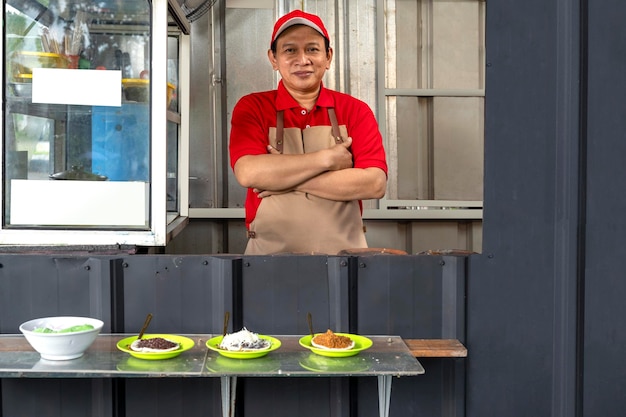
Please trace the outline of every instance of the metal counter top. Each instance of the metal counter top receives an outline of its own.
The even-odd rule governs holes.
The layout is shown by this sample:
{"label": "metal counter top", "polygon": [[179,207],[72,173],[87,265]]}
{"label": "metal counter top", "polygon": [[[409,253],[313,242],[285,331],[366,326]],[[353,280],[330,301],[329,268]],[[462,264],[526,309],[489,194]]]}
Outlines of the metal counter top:
{"label": "metal counter top", "polygon": [[264,357],[255,359],[232,359],[224,357],[206,347],[206,341],[215,335],[205,334],[184,335],[195,341],[195,346],[177,357],[163,360],[148,360],[136,358],[117,349],[116,343],[130,334],[101,334],[81,358],[63,361],[52,361],[41,359],[22,335],[0,335],[0,377],[5,378],[95,378],[132,377],[209,377],[232,376],[265,377],[380,376],[413,376],[425,373],[423,367],[411,354],[405,343],[397,336],[369,336],[373,343],[371,348],[351,357],[341,358],[330,358],[317,355],[298,345],[299,336],[274,336],[281,340],[282,346]]}
{"label": "metal counter top", "polygon": [[41,359],[22,335],[0,335],[0,378],[116,378],[145,377],[220,377],[223,417],[234,417],[237,377],[378,377],[379,415],[383,417],[389,416],[392,377],[424,375],[424,369],[417,359],[413,357],[404,341],[398,336],[368,336],[373,342],[372,347],[351,357],[331,358],[318,355],[299,345],[300,336],[276,336],[281,342],[281,347],[263,357],[254,359],[233,359],[224,357],[206,347],[206,342],[215,335],[184,335],[195,341],[194,347],[174,358],[161,360],[146,360],[133,357],[115,347],[118,341],[132,335],[124,334],[101,334],[81,358],[62,361],[52,361]]}

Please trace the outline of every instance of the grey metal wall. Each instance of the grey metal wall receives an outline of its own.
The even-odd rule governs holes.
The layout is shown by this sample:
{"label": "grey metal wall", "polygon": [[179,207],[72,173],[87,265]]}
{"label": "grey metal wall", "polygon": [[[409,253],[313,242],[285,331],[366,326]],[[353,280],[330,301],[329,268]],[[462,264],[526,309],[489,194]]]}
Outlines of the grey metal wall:
{"label": "grey metal wall", "polygon": [[573,0],[520,2],[507,0],[487,4],[487,104],[486,108],[484,254],[471,259],[468,278],[468,416],[622,416],[626,407],[624,388],[626,335],[623,324],[626,292],[624,245],[626,201],[624,195],[625,116],[623,76],[626,70],[626,30],[621,21],[626,12],[626,3],[615,0],[600,2]]}
{"label": "grey metal wall", "polygon": [[580,265],[584,272],[584,280],[581,284],[581,291],[584,295],[584,310],[581,318],[583,339],[580,348],[584,353],[584,360],[580,367],[582,383],[585,390],[581,394],[582,410],[585,415],[619,416],[626,407],[626,394],[623,383],[626,367],[623,356],[626,346],[626,334],[623,324],[626,313],[626,291],[624,245],[626,196],[617,190],[625,189],[626,175],[623,164],[626,153],[626,113],[624,103],[626,87],[622,81],[626,70],[626,30],[619,17],[626,13],[626,3],[614,0],[609,0],[602,3],[587,1],[583,10],[588,26],[586,58],[584,62],[587,73],[585,105],[588,114],[584,124],[586,137],[585,156],[585,231],[584,262]]}
{"label": "grey metal wall", "polygon": [[[408,338],[465,338],[465,292],[466,258],[450,256],[410,256],[376,255],[360,257],[294,256],[271,256],[263,257],[139,255],[120,258],[0,255],[0,333],[16,333],[20,323],[34,317],[63,314],[100,317],[106,322],[104,332],[137,332],[149,311],[154,315],[149,329],[158,333],[221,333],[225,310],[231,313],[230,332],[245,327],[267,334],[308,334],[306,314],[311,312],[316,332],[328,329],[365,334],[393,334]],[[0,415],[92,416],[155,415],[221,416],[220,385],[216,378],[147,378],[75,380],[71,379],[38,380],[25,378],[0,380]],[[242,378],[238,384],[238,412],[246,416],[377,416],[378,412],[376,379],[324,378]],[[424,362],[427,375],[394,380],[391,415],[462,416],[464,412],[464,359],[432,359]]]}
{"label": "grey metal wall", "polygon": [[579,210],[584,200],[581,152],[585,134],[580,128],[584,91],[581,87],[581,53],[584,40],[580,2],[572,1],[533,1],[522,3],[512,1],[489,2],[487,13],[487,39],[484,244],[483,255],[472,260],[468,282],[468,346],[471,356],[468,366],[468,416],[574,416],[579,411],[577,377],[581,370],[578,355],[580,331],[579,304],[581,271],[578,257],[583,244],[584,218]]}

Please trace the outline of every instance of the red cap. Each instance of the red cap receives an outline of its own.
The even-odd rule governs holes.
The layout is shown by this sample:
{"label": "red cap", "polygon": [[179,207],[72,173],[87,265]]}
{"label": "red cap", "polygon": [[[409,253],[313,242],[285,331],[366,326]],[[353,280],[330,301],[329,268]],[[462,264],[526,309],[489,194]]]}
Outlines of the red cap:
{"label": "red cap", "polygon": [[318,16],[304,12],[300,10],[294,10],[278,19],[275,24],[271,40],[271,45],[276,40],[281,33],[291,26],[300,24],[308,26],[316,30],[330,42],[330,39],[327,31],[322,21]]}

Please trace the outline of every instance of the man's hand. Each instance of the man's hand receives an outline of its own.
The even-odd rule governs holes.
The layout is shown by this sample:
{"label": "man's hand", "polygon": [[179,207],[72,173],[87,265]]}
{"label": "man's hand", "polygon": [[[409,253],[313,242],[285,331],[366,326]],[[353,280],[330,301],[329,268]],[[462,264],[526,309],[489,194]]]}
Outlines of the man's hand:
{"label": "man's hand", "polygon": [[253,192],[257,195],[258,198],[262,198],[269,197],[273,195],[284,194],[294,190],[290,190],[274,191],[262,190],[255,188],[253,188]]}
{"label": "man's hand", "polygon": [[[344,169],[353,167],[353,158],[349,149],[352,143],[352,138],[348,136],[342,143],[336,144],[327,149],[318,151],[324,153],[327,161],[328,170],[330,171]],[[275,147],[268,145],[267,148],[268,154],[277,155],[282,155]]]}
{"label": "man's hand", "polygon": [[353,167],[353,157],[349,149],[352,143],[352,138],[348,136],[342,143],[336,144],[329,148],[319,152],[327,152],[329,159],[329,171],[339,170]]}
{"label": "man's hand", "polygon": [[271,145],[267,145],[267,150],[269,154],[278,155],[282,154],[275,148]]}

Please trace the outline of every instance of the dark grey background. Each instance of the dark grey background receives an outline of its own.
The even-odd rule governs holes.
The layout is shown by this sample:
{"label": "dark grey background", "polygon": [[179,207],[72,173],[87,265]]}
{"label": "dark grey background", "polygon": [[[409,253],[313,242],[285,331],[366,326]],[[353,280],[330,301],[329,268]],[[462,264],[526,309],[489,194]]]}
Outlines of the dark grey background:
{"label": "dark grey background", "polygon": [[626,3],[619,1],[518,1],[507,0],[487,3],[487,34],[484,246],[482,255],[471,258],[468,277],[467,378],[467,416],[623,416],[626,405],[625,372],[626,331],[624,327],[626,288],[624,247],[626,198],[623,190],[626,180],[624,165],[625,146],[626,34],[622,19],[626,12]]}

